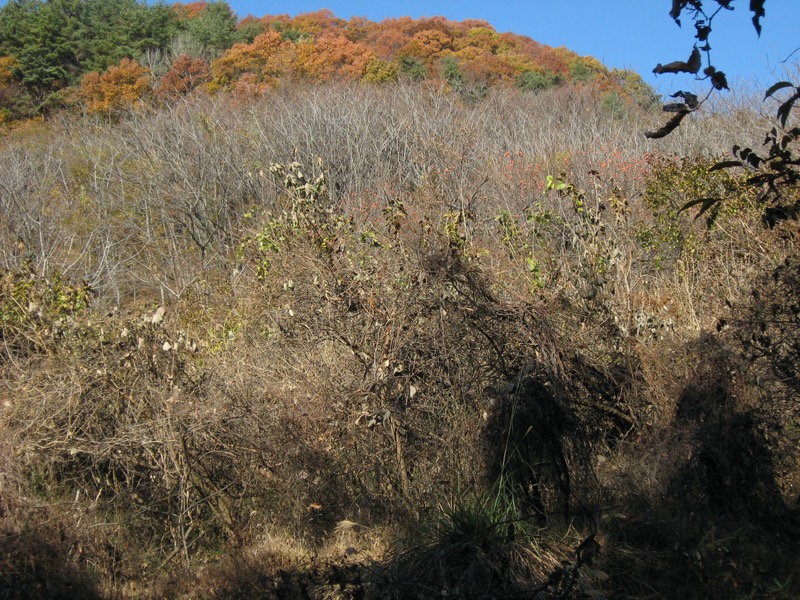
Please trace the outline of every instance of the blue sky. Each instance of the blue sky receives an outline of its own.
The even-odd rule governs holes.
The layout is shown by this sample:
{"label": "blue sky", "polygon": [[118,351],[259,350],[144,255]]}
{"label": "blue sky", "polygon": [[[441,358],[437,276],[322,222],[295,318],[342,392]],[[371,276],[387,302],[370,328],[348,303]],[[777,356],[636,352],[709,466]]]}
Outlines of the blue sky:
{"label": "blue sky", "polygon": [[[496,0],[490,3],[471,0],[295,0],[283,3],[248,0],[227,0],[238,15],[297,14],[328,8],[341,18],[361,16],[378,21],[388,17],[410,16],[414,18],[441,15],[453,20],[472,18],[487,20],[497,31],[522,34],[551,46],[564,46],[582,55],[594,56],[608,66],[635,70],[661,93],[691,88],[692,82],[670,75],[654,76],[652,70],[656,64],[688,59],[692,47],[694,31],[689,18],[680,29],[669,16],[671,0]],[[746,83],[762,86],[786,75],[786,66],[780,63],[800,45],[800,0],[766,0],[762,37],[758,38],[752,26],[747,0],[734,0],[735,11],[721,13],[715,20],[712,36],[713,58],[717,67],[726,72],[732,87]],[[799,50],[793,58],[796,65],[800,59]]]}

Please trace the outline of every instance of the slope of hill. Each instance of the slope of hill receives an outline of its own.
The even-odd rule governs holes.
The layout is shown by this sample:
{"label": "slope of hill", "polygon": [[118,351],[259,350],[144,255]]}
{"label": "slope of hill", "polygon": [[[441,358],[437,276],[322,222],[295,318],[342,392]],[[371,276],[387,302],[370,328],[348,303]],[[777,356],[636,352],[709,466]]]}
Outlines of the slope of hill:
{"label": "slope of hill", "polygon": [[565,83],[593,83],[601,94],[615,93],[621,100],[647,105],[655,101],[653,93],[636,74],[628,71],[609,71],[598,61],[561,48],[551,48],[514,33],[498,33],[484,21],[455,22],[439,17],[417,20],[401,18],[375,23],[361,18],[345,21],[326,11],[290,16],[249,17],[238,22],[226,2],[161,5],[128,0],[68,2],[53,0],[46,2],[10,2],[0,10],[0,110],[5,120],[47,112],[62,105],[77,104],[90,112],[112,112],[156,99],[164,102],[197,90],[212,92],[230,91],[251,97],[284,81],[309,81],[351,80],[377,84],[408,80],[438,80],[474,98],[481,98],[490,86],[516,86],[523,90],[538,91]]}
{"label": "slope of hill", "polygon": [[[109,47],[79,28],[100,5],[88,0],[26,1],[12,3],[31,17],[16,33],[40,31],[46,14],[63,53],[21,51],[0,61],[3,92],[26,90],[49,115],[0,128],[0,598],[327,598],[685,598],[689,600],[798,597],[800,587],[800,266],[796,212],[775,210],[798,205],[793,111],[781,108],[782,124],[739,98],[713,112],[692,115],[665,141],[642,135],[661,119],[607,84],[614,77],[596,65],[588,81],[572,72],[581,59],[474,23],[401,19],[380,23],[342,22],[328,13],[235,21],[223,3],[158,8],[176,28],[168,47],[127,55],[127,23],[108,24],[118,43]],[[752,172],[717,168],[717,161],[735,142],[756,149],[772,126],[778,169],[780,204],[759,195]],[[564,85],[520,85],[527,72]],[[109,7],[145,10],[137,1],[111,0]],[[782,83],[772,91],[781,100],[796,91]],[[53,110],[60,101],[83,110]]]}

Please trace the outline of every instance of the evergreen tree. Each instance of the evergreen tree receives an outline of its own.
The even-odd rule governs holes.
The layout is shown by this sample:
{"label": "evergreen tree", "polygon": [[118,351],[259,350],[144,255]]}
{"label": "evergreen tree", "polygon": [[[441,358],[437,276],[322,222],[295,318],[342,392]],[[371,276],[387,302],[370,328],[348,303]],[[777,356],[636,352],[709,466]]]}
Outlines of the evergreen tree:
{"label": "evergreen tree", "polygon": [[0,56],[12,56],[15,60],[13,75],[35,102],[37,111],[45,108],[58,90],[77,83],[86,72],[102,71],[126,58],[140,59],[145,50],[154,47],[165,48],[178,30],[177,19],[170,7],[162,2],[150,6],[143,0],[10,0],[0,11]]}
{"label": "evergreen tree", "polygon": [[203,11],[186,23],[186,30],[206,47],[213,50],[221,52],[229,48],[233,45],[237,20],[235,14],[230,7],[227,2],[210,2]]}

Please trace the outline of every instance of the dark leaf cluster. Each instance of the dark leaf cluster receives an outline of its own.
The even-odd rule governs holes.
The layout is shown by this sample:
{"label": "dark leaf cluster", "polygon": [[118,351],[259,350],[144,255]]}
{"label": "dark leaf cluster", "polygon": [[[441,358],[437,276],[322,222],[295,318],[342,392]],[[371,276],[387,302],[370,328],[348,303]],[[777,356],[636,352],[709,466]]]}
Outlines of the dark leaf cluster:
{"label": "dark leaf cluster", "polygon": [[663,65],[659,63],[654,69],[653,72],[657,74],[670,73],[682,73],[680,72],[695,74],[699,72],[702,63],[699,48],[695,47],[688,61],[676,61]]}
{"label": "dark leaf cluster", "polygon": [[[734,10],[734,0],[719,0],[707,1],[705,6],[702,0],[673,0],[670,15],[680,27],[684,11],[689,13],[694,22],[696,43],[688,61],[674,61],[662,66],[660,62],[652,71],[657,74],[668,74],[688,73],[711,82],[711,92],[729,89],[726,74],[711,63],[711,53],[712,47],[710,41],[713,19],[722,10]],[[664,137],[676,129],[687,114],[699,108],[702,102],[695,102],[691,104],[687,102],[683,109],[677,110],[674,104],[669,104],[664,108],[665,112],[675,113],[669,119],[666,124],[656,131],[645,133],[646,137],[656,139]],[[751,0],[749,8],[753,15],[753,23],[757,33],[761,33],[761,18],[765,15],[764,4],[766,0]],[[708,14],[706,6],[716,4],[716,9]],[[703,53],[705,53],[707,66],[703,69]],[[672,97],[681,97],[685,92],[679,92]]]}
{"label": "dark leaf cluster", "polygon": [[[800,217],[800,200],[785,193],[800,182],[800,158],[793,150],[792,145],[800,139],[800,126],[787,128],[788,118],[796,103],[800,98],[800,88],[787,81],[782,81],[774,84],[766,91],[765,100],[781,90],[792,89],[793,93],[779,105],[776,115],[779,125],[774,127],[766,134],[763,145],[765,150],[760,153],[748,147],[733,146],[734,159],[719,162],[712,167],[710,171],[733,168],[743,168],[749,173],[745,183],[759,189],[759,201],[765,204],[763,218],[768,225],[773,226],[784,219]],[[702,204],[698,217],[722,201],[722,197],[690,201],[680,210],[684,210]]]}
{"label": "dark leaf cluster", "polygon": [[[741,168],[747,172],[746,184],[759,190],[758,199],[764,206],[763,219],[770,227],[785,219],[796,219],[800,214],[800,199],[788,192],[800,184],[800,158],[796,153],[796,143],[800,137],[800,127],[790,125],[790,116],[800,98],[800,87],[789,81],[778,81],[765,92],[765,101],[782,91],[791,92],[780,104],[776,112],[776,125],[766,134],[762,151],[737,145],[733,147],[733,159],[719,162],[710,170]],[[709,94],[729,88],[726,76],[711,63],[709,38],[711,33],[711,22],[720,10],[733,10],[733,0],[714,0],[717,6],[713,13],[707,15],[702,0],[673,0],[670,15],[680,26],[680,18],[684,11],[690,12],[695,23],[695,38],[703,47],[695,46],[688,62],[676,61],[665,65],[657,64],[654,73],[699,73],[702,61],[701,50],[707,54],[708,65],[703,70],[703,76],[711,82]],[[698,109],[702,103],[694,94],[680,91],[671,96],[684,101],[666,104],[662,109],[672,115],[660,129],[644,134],[649,138],[662,138],[673,132],[688,114]],[[697,217],[709,212],[718,210],[723,197],[696,198],[682,206],[681,211],[700,206]],[[755,31],[760,36],[762,28],[761,20],[765,15],[765,0],[750,0],[749,6]]]}

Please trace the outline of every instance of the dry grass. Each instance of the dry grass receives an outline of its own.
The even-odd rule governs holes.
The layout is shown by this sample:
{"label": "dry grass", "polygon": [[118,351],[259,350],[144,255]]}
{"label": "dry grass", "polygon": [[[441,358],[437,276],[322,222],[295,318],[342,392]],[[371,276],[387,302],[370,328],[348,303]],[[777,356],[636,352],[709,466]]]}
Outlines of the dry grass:
{"label": "dry grass", "polygon": [[[798,535],[796,222],[771,231],[761,226],[759,208],[736,177],[707,169],[738,135],[756,135],[762,117],[742,110],[692,123],[658,149],[639,135],[653,115],[608,115],[587,88],[532,95],[499,91],[470,104],[439,89],[285,86],[263,103],[235,107],[209,98],[99,127],[86,121],[49,124],[55,143],[21,135],[4,138],[0,184],[25,210],[2,206],[0,259],[3,269],[0,428],[3,432],[0,526],[7,542],[8,597],[28,597],[19,581],[110,597],[520,597],[576,597],[604,593],[634,598],[678,593],[685,598],[762,596],[794,591]],[[677,210],[689,200],[714,193],[728,197],[712,228]],[[84,306],[89,287],[67,283],[83,278],[94,292],[92,309]],[[279,160],[287,166],[277,177],[268,167]]]}

